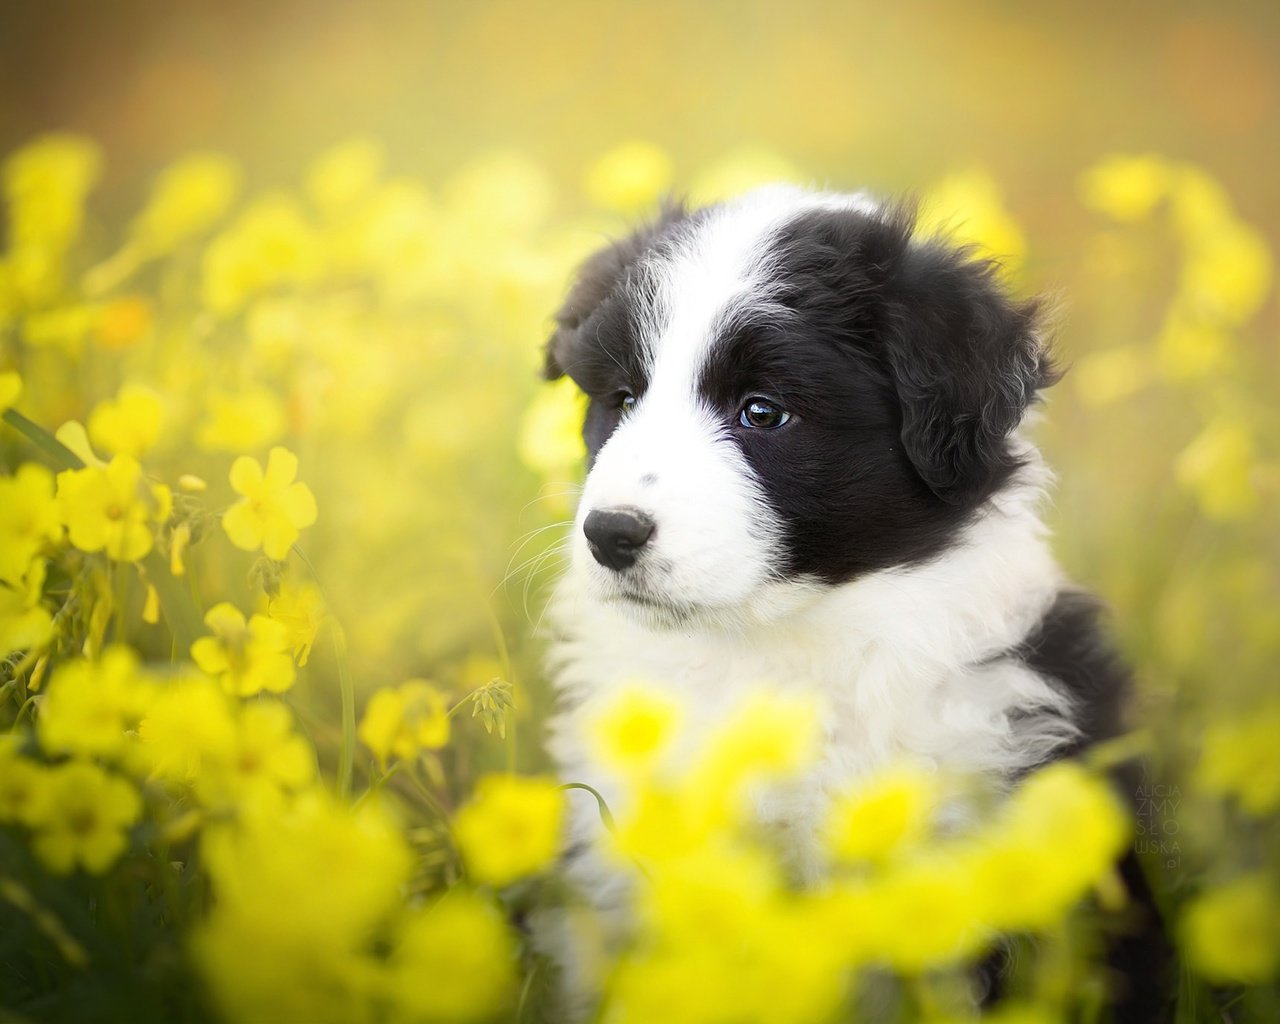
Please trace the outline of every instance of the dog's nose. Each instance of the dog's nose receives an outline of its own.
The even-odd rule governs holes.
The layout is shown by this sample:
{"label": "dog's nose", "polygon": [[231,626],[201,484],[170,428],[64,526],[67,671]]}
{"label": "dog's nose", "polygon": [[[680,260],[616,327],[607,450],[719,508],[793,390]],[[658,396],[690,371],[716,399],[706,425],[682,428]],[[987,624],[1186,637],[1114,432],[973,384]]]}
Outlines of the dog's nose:
{"label": "dog's nose", "polygon": [[639,551],[654,533],[655,525],[651,519],[636,510],[625,509],[597,509],[589,513],[584,521],[583,529],[593,556],[600,564],[616,571],[627,569],[635,562]]}

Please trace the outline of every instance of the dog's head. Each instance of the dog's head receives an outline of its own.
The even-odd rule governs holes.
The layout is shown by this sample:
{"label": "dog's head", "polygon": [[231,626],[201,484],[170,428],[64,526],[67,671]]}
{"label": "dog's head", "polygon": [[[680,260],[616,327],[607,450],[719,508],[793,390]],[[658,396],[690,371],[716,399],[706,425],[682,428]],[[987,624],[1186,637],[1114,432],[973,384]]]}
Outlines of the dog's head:
{"label": "dog's head", "polygon": [[593,597],[621,605],[650,623],[669,624],[702,618],[746,621],[775,618],[791,593],[844,583],[875,570],[918,562],[939,553],[1010,479],[1020,463],[1009,436],[1052,371],[1039,341],[1035,305],[1011,301],[987,264],[941,240],[913,238],[913,217],[906,207],[882,207],[866,198],[770,187],[725,204],[691,212],[669,207],[653,224],[588,259],[561,310],[545,356],[548,377],[569,375],[590,398],[583,430],[591,464],[576,523],[574,560]]}

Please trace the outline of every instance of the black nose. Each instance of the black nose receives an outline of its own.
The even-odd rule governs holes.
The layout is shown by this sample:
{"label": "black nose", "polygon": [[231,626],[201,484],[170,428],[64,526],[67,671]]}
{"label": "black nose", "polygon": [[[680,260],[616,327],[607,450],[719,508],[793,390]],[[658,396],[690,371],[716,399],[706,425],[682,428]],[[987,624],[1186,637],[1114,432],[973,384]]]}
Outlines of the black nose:
{"label": "black nose", "polygon": [[601,565],[619,571],[629,568],[635,561],[638,553],[655,531],[653,520],[635,510],[594,510],[586,516],[583,527],[592,555]]}

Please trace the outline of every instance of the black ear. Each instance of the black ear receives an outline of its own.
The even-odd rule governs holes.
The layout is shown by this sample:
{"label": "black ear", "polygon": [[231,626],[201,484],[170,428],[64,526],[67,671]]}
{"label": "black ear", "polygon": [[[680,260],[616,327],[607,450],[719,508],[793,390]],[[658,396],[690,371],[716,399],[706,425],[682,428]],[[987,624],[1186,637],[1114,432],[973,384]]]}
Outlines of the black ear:
{"label": "black ear", "polygon": [[900,250],[889,280],[889,306],[884,322],[884,348],[902,409],[902,440],[905,452],[924,481],[941,499],[957,505],[980,501],[995,491],[1020,464],[1008,440],[1039,389],[1055,382],[1056,374],[1041,339],[1038,303],[1012,301],[999,281],[997,266],[940,240],[913,240]]}
{"label": "black ear", "polygon": [[587,258],[578,270],[573,284],[564,303],[555,316],[556,327],[545,346],[544,378],[553,380],[563,376],[570,363],[569,350],[577,330],[598,306],[626,281],[632,269],[646,253],[655,248],[670,227],[687,216],[686,209],[678,200],[666,200],[654,221],[639,228],[626,237],[610,244]]}

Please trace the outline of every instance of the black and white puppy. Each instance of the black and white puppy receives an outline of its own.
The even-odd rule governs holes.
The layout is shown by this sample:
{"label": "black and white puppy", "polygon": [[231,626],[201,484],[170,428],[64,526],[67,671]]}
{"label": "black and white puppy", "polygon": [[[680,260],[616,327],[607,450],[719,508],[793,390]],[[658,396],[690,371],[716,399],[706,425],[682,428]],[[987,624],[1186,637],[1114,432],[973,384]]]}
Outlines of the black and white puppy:
{"label": "black and white puppy", "polygon": [[[1127,673],[1099,635],[1095,602],[1069,586],[1051,555],[1038,511],[1049,476],[1036,449],[1017,431],[1040,390],[1054,381],[1034,303],[1014,301],[990,265],[941,239],[916,236],[910,210],[864,197],[774,186],[701,210],[668,209],[655,223],[594,255],[582,267],[547,348],[547,376],[569,375],[591,399],[583,430],[591,461],[575,525],[571,564],[553,603],[553,672],[562,702],[551,745],[566,777],[609,788],[581,728],[599,699],[638,679],[671,689],[688,709],[691,736],[722,719],[747,691],[763,683],[818,693],[825,709],[822,761],[805,785],[760,807],[761,814],[792,831],[802,866],[829,797],[889,761],[907,757],[943,770],[978,771],[1009,779],[1115,729]],[[574,837],[583,840],[594,824],[590,807]]]}

